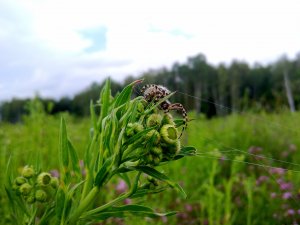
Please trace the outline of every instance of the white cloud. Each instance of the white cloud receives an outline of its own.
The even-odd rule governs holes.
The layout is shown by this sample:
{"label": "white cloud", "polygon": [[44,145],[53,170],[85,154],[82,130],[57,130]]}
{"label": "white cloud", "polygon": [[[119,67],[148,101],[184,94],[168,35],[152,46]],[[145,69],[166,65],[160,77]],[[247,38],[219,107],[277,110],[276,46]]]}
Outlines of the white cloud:
{"label": "white cloud", "polygon": [[[300,4],[297,0],[275,1],[243,1],[235,0],[223,1],[219,0],[203,1],[196,0],[176,1],[167,0],[163,1],[154,0],[145,2],[136,0],[119,1],[115,0],[107,1],[74,1],[44,0],[10,1],[6,0],[0,3],[0,66],[1,91],[0,100],[14,96],[30,96],[37,90],[43,95],[58,97],[69,93],[74,94],[89,84],[93,81],[100,81],[109,75],[119,80],[129,74],[136,74],[149,68],[155,68],[165,65],[170,65],[176,61],[184,61],[187,57],[201,52],[205,54],[210,62],[217,63],[222,61],[229,62],[233,59],[243,59],[251,63],[255,61],[266,62],[273,60],[283,53],[293,56],[300,50],[300,31],[297,27],[300,20]],[[97,29],[105,26],[105,49],[97,52],[86,52],[93,44],[93,40],[83,34],[82,31]]]}

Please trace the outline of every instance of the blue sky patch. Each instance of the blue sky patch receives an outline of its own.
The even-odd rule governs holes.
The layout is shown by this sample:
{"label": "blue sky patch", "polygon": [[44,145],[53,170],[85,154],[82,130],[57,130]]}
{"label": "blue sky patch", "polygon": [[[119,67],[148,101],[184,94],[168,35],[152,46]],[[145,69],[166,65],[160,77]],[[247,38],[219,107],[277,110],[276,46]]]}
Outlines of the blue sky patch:
{"label": "blue sky patch", "polygon": [[98,28],[86,30],[81,32],[81,33],[85,39],[86,38],[92,41],[93,44],[89,47],[84,50],[89,53],[100,51],[101,51],[105,50],[106,46],[106,36],[107,28],[105,27],[98,27]]}

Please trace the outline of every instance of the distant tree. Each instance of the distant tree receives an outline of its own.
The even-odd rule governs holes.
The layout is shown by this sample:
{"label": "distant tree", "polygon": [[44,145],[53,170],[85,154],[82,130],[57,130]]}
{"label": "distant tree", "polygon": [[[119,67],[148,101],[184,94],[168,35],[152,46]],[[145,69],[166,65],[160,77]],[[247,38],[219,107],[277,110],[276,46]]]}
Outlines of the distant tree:
{"label": "distant tree", "polygon": [[292,66],[288,59],[286,55],[284,55],[280,57],[276,63],[275,62],[274,69],[277,71],[275,72],[281,73],[283,77],[283,81],[285,89],[289,107],[291,112],[295,112],[296,109],[295,108],[294,100],[293,96],[292,89],[290,81],[289,74],[291,72]]}

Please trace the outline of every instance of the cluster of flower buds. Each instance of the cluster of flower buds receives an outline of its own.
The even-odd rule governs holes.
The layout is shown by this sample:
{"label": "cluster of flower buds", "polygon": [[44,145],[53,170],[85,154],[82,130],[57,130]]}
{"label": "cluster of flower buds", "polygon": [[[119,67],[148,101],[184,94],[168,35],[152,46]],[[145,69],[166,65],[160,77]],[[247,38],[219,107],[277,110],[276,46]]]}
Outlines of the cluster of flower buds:
{"label": "cluster of flower buds", "polygon": [[40,202],[41,203],[49,201],[54,195],[59,185],[59,181],[57,177],[54,177],[50,174],[46,172],[36,173],[33,167],[29,166],[25,166],[22,171],[21,176],[14,179],[13,185],[13,189],[19,197],[23,197],[28,204],[32,204],[36,202]]}
{"label": "cluster of flower buds", "polygon": [[140,115],[134,123],[129,123],[126,128],[125,134],[127,138],[133,137],[139,133],[144,131],[149,130],[148,132],[139,137],[131,147],[134,151],[136,155],[139,155],[140,159],[140,164],[154,165],[154,166],[158,165],[163,161],[169,161],[179,152],[180,148],[180,142],[177,129],[175,125],[173,117],[170,113],[165,113],[155,109],[150,113],[146,115],[142,114],[143,110],[143,106],[141,103],[139,106]]}

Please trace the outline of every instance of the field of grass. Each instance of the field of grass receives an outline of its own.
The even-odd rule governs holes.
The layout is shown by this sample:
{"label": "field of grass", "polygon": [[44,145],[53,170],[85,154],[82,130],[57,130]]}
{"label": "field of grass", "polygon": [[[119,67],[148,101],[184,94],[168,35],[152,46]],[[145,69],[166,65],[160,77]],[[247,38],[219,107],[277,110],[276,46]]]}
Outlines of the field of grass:
{"label": "field of grass", "polygon": [[[146,197],[141,204],[145,203],[160,211],[178,211],[177,215],[165,218],[157,219],[129,218],[122,220],[110,220],[101,224],[285,224],[300,223],[300,170],[298,162],[300,162],[300,113],[289,114],[289,112],[275,115],[263,114],[253,114],[233,115],[226,117],[209,120],[191,115],[189,116],[196,119],[189,123],[188,130],[182,138],[183,144],[197,147],[198,155],[173,162],[167,166],[163,166],[158,169],[168,174],[175,181],[181,184],[187,194],[187,199],[182,199],[174,190],[168,190],[157,195]],[[38,151],[43,171],[49,171],[58,169],[58,140],[60,117],[46,115],[43,111],[35,110],[26,118],[22,124],[0,124],[0,219],[0,224],[10,224],[8,203],[4,188],[5,172],[9,157],[11,157],[14,168],[20,169],[27,164],[34,164]],[[92,124],[88,118],[78,119],[65,114],[69,136],[78,151],[79,158],[83,157]],[[118,194],[118,189],[123,188],[117,179],[105,189],[105,198]]]}

